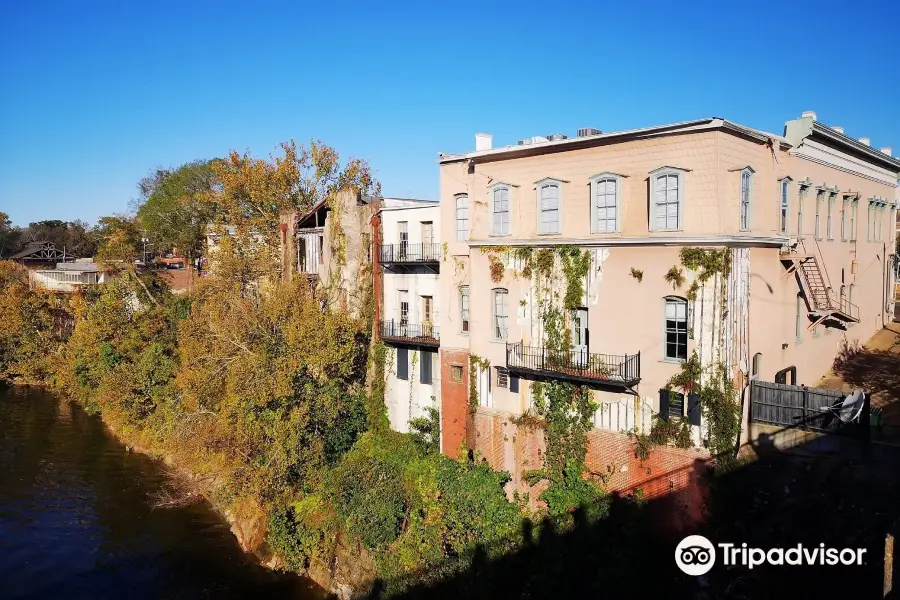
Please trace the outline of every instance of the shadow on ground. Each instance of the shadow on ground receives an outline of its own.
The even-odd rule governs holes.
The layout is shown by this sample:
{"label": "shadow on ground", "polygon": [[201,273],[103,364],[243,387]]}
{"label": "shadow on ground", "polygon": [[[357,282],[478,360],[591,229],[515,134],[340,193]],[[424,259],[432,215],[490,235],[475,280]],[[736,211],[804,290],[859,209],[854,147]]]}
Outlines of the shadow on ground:
{"label": "shadow on ground", "polygon": [[[589,525],[580,513],[573,531],[558,533],[547,523],[525,526],[527,539],[534,539],[518,552],[490,561],[482,548],[467,559],[467,569],[427,586],[414,587],[397,597],[406,599],[433,598],[723,598],[727,599],[778,598],[882,598],[885,535],[900,514],[900,449],[883,446],[874,455],[856,441],[838,456],[815,456],[774,450],[762,439],[756,461],[746,462],[729,473],[713,477],[699,461],[691,470],[702,470],[708,489],[704,523],[689,525],[681,518],[687,507],[680,504],[678,493],[637,506],[634,502],[616,497],[607,518]],[[802,544],[807,547],[866,548],[863,566],[801,566],[725,567],[720,558],[708,575],[699,579],[682,574],[674,563],[674,548],[685,534],[703,534],[715,543],[729,542],[767,549]],[[379,582],[372,597],[385,597],[383,582]],[[896,590],[890,598],[900,598]]]}
{"label": "shadow on ground", "polygon": [[[881,410],[883,424],[880,431],[875,430],[875,439],[900,443],[900,337],[890,336],[885,332],[883,348],[872,349],[859,346],[844,346],[835,361],[833,372],[850,386],[868,391],[872,394],[872,406]],[[900,326],[894,325],[885,328],[890,332],[900,335]]]}

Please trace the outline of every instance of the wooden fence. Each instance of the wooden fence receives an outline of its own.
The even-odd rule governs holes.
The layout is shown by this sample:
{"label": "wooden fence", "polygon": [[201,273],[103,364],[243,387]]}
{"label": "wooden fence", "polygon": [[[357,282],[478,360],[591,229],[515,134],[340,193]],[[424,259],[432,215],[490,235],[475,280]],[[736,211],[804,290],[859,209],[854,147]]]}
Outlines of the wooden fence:
{"label": "wooden fence", "polygon": [[750,385],[751,403],[750,422],[795,428],[864,438],[868,433],[870,408],[867,394],[862,411],[854,423],[844,423],[831,408],[844,399],[845,393],[838,391],[753,380]]}

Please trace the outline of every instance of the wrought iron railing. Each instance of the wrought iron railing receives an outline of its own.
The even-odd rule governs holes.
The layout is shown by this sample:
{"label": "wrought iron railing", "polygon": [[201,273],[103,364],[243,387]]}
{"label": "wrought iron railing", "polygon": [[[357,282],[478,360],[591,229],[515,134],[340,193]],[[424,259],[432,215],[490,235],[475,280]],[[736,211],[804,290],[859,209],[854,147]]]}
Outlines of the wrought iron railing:
{"label": "wrought iron railing", "polygon": [[507,368],[513,370],[518,369],[543,374],[609,383],[632,384],[640,381],[640,353],[633,355],[619,355],[599,354],[576,350],[562,351],[551,350],[545,347],[526,346],[520,342],[506,345]]}
{"label": "wrought iron railing", "polygon": [[439,344],[439,330],[438,326],[430,323],[418,324],[409,323],[405,321],[387,320],[389,321],[381,321],[380,326],[381,335],[383,339],[393,339],[425,344]]}
{"label": "wrought iron railing", "polygon": [[416,244],[404,243],[398,244],[379,245],[379,260],[383,263],[432,263],[440,261],[441,253],[442,249],[441,244],[433,243],[418,243]]}

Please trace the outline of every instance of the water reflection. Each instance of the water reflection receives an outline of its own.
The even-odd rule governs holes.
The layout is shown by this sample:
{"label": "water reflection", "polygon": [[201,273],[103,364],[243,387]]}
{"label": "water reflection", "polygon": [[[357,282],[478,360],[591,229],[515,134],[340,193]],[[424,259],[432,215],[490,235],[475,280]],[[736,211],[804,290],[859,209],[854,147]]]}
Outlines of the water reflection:
{"label": "water reflection", "polygon": [[184,508],[152,510],[147,499],[165,480],[159,465],[140,455],[127,453],[122,445],[106,433],[100,420],[42,390],[0,389],[0,595],[4,598],[289,598],[306,599],[323,597],[323,593],[306,579],[273,573],[253,563],[239,548],[227,525],[203,502]]}

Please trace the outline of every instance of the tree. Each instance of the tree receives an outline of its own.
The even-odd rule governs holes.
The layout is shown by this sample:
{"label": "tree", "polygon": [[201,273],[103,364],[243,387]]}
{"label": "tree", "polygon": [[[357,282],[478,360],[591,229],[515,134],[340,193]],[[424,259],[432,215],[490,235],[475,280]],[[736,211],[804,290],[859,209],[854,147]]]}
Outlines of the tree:
{"label": "tree", "polygon": [[142,246],[140,233],[136,224],[133,219],[125,215],[114,215],[100,218],[92,233],[98,245],[97,256],[101,261],[110,262],[120,261],[130,266],[141,251]]}
{"label": "tree", "polygon": [[156,248],[176,248],[190,260],[202,255],[205,243],[206,227],[210,223],[215,206],[210,197],[217,187],[218,180],[213,169],[214,161],[193,161],[173,170],[158,169],[138,184],[144,199],[137,209],[137,219]]}
{"label": "tree", "polygon": [[11,221],[5,212],[0,211],[0,258],[13,253],[18,249],[22,231],[17,227],[13,226]]}
{"label": "tree", "polygon": [[351,159],[342,165],[339,155],[334,149],[320,141],[314,139],[307,148],[292,141],[280,144],[283,156],[272,156],[270,160],[254,158],[248,153],[242,155],[232,151],[226,159],[213,163],[213,169],[222,186],[209,200],[215,203],[216,223],[221,234],[228,228],[216,256],[216,267],[223,278],[232,276],[243,281],[255,281],[260,277],[277,273],[280,217],[284,211],[307,210],[341,190],[350,189],[361,195],[380,194],[380,184],[374,179],[367,161]]}
{"label": "tree", "polygon": [[96,241],[88,224],[79,220],[69,222],[58,220],[45,220],[31,223],[21,233],[21,242],[49,241],[59,250],[65,249],[66,253],[73,256],[84,257],[92,256],[96,251],[97,246]]}

